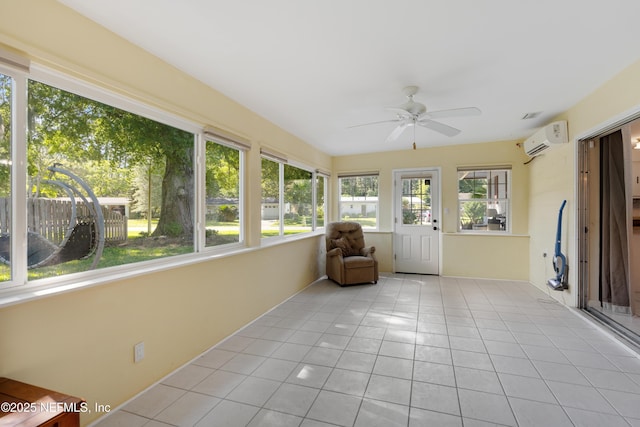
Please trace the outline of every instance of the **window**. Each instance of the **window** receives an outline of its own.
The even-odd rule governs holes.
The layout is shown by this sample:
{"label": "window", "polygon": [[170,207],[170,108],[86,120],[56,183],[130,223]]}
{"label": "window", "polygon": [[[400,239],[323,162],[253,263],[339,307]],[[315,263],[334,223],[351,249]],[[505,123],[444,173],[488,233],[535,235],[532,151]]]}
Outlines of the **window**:
{"label": "window", "polygon": [[326,206],[327,192],[326,194],[328,176],[320,172],[316,172],[316,184],[315,203],[316,207],[315,218],[315,228],[325,228],[325,218]]}
{"label": "window", "polygon": [[[318,224],[318,213],[322,212],[322,221],[324,221],[324,204],[325,198],[324,179],[318,180],[316,173],[288,164],[285,158],[263,151],[262,166],[261,234],[262,238],[311,232]],[[321,199],[318,201],[318,191],[322,192]],[[322,186],[321,190],[317,189],[319,181]],[[317,201],[314,209],[314,193]]]}
{"label": "window", "polygon": [[511,171],[510,167],[499,167],[501,168],[477,169],[458,169],[458,187],[459,231],[465,231],[470,230],[482,232],[508,232],[510,225],[510,185]]}
{"label": "window", "polygon": [[285,234],[294,234],[312,231],[312,222],[314,211],[312,202],[313,188],[312,173],[306,170],[295,167],[288,164],[284,164],[284,209],[283,214]]}
{"label": "window", "polygon": [[339,202],[339,216],[341,221],[352,221],[359,222],[363,229],[378,229],[377,215],[378,209],[378,174],[358,174],[360,175],[339,176],[340,201]]}
{"label": "window", "polygon": [[205,131],[205,156],[206,160],[205,183],[205,246],[210,247],[243,242],[243,221],[242,172],[244,155],[249,146],[219,137],[209,131]]}
{"label": "window", "polygon": [[[0,48],[0,290],[42,279],[53,279],[79,273],[147,261],[145,268],[154,268],[154,260],[244,243],[244,176],[245,158],[252,145],[201,128],[184,120],[39,67],[34,70],[15,61],[5,65]],[[325,224],[327,177],[279,158],[263,157],[262,235],[266,237],[309,232]],[[47,287],[56,280],[40,282]]]}
{"label": "window", "polygon": [[[194,215],[195,187],[194,162],[195,136],[192,132],[35,80],[18,79],[27,99],[13,100],[15,80],[0,73],[0,282],[13,281],[17,283],[194,252],[195,219]],[[27,235],[25,255],[11,248],[11,236]],[[22,125],[27,128],[26,145],[11,130]],[[15,114],[15,103],[25,105],[28,114]],[[64,78],[54,77],[64,85],[75,86]],[[14,162],[11,158],[26,159],[26,167],[23,161]],[[14,187],[26,189],[16,192]]]}
{"label": "window", "polygon": [[262,189],[261,212],[261,235],[263,238],[268,237],[278,236],[282,234],[280,215],[280,206],[281,202],[280,197],[280,167],[281,163],[262,157],[262,172],[261,185]]}
{"label": "window", "polygon": [[5,282],[11,280],[11,269],[9,265],[11,254],[11,175],[12,170],[11,153],[11,131],[13,79],[6,75],[0,73],[0,282]]}
{"label": "window", "polygon": [[30,249],[29,261],[29,280],[194,252],[194,134],[147,118],[31,79],[28,83],[28,108],[30,115],[28,134],[28,166],[27,211],[29,247],[38,248],[38,256]]}

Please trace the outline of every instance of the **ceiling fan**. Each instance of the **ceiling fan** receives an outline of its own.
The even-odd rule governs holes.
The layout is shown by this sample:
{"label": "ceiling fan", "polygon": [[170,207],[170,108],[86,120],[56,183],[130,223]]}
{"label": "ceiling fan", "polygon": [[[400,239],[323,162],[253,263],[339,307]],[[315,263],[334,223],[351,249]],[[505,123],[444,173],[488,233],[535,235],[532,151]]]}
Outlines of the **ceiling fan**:
{"label": "ceiling fan", "polygon": [[392,107],[386,108],[398,114],[395,119],[380,121],[352,126],[350,128],[383,123],[398,123],[397,127],[387,137],[386,142],[390,142],[394,141],[410,126],[414,126],[414,147],[415,145],[415,126],[421,126],[451,137],[460,133],[460,130],[432,119],[455,117],[480,115],[481,111],[477,108],[471,107],[432,111],[428,111],[424,104],[414,101],[413,97],[420,89],[416,86],[408,86],[403,89],[404,94],[409,99],[405,103],[397,107]]}

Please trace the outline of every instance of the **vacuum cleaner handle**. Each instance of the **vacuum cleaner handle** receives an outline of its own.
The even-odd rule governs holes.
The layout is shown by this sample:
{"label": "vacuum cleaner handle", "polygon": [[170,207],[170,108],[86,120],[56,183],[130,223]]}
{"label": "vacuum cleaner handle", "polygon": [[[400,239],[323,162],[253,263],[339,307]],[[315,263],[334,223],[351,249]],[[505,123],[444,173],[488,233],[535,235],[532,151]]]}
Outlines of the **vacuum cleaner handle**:
{"label": "vacuum cleaner handle", "polygon": [[558,221],[556,237],[555,254],[554,254],[557,258],[561,253],[561,239],[562,217],[562,213],[564,208],[566,204],[566,200],[563,200],[559,210]]}

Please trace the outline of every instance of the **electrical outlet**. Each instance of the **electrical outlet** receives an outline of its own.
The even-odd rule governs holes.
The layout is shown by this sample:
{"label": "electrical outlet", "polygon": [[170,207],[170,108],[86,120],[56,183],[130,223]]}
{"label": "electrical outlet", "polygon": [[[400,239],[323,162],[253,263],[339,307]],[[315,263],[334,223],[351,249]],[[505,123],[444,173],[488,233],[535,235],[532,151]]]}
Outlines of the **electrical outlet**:
{"label": "electrical outlet", "polygon": [[139,342],[141,343],[137,343],[134,347],[134,363],[137,363],[141,361],[144,357],[144,342]]}

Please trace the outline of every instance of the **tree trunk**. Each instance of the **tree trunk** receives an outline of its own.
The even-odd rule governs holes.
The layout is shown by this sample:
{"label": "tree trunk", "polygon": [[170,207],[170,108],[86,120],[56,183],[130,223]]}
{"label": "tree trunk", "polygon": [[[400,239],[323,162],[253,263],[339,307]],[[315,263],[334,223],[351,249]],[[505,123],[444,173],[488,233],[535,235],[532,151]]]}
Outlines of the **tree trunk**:
{"label": "tree trunk", "polygon": [[165,171],[162,184],[162,197],[160,219],[152,236],[160,236],[181,237],[187,240],[192,240],[194,231],[194,165],[193,161],[194,157],[193,144],[183,150],[181,155],[167,155]]}

